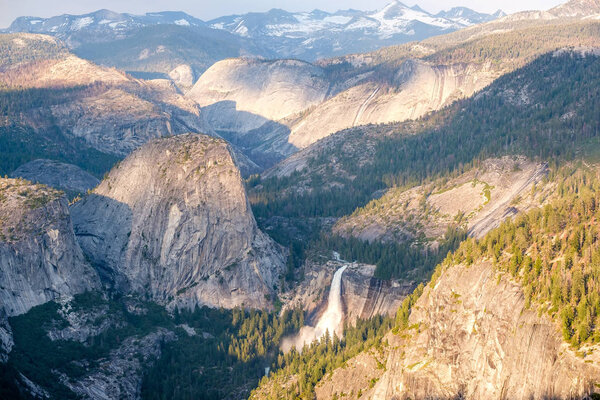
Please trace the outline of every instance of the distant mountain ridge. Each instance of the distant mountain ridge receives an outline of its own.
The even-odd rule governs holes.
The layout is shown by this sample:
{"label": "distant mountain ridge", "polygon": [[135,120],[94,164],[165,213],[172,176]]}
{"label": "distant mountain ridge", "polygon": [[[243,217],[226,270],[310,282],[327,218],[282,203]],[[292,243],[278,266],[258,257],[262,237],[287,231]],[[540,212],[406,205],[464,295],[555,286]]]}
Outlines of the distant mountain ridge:
{"label": "distant mountain ridge", "polygon": [[143,27],[152,25],[169,24],[184,26],[206,26],[206,23],[183,12],[167,12],[147,13],[143,15],[136,15],[125,13],[119,13],[103,9],[88,14],[74,15],[65,14],[48,18],[40,18],[28,16],[19,17],[10,25],[7,31],[12,32],[53,33],[57,35],[84,30],[112,33],[117,35],[130,29]]}
{"label": "distant mountain ridge", "polygon": [[456,7],[446,11],[442,11],[434,15],[417,6],[409,7],[399,1],[395,0],[383,8],[375,11],[341,10],[331,13],[317,9],[310,12],[299,12],[293,13],[280,9],[273,9],[267,12],[225,16],[206,22],[180,11],[168,11],[147,13],[143,15],[119,13],[104,9],[87,14],[77,15],[65,14],[48,18],[25,16],[17,18],[6,31],[11,33],[20,32],[55,34],[59,36],[84,30],[102,32],[118,35],[132,29],[156,25],[175,25],[193,27],[204,27],[209,26],[215,29],[225,30],[243,37],[255,37],[263,34],[276,37],[284,36],[292,38],[299,38],[298,34],[304,33],[309,34],[320,31],[363,31],[363,33],[376,34],[383,38],[387,38],[392,35],[402,34],[410,36],[417,35],[411,31],[415,22],[440,28],[443,31],[457,29],[479,23],[486,22],[507,15],[500,10],[493,14],[480,13],[465,7]]}
{"label": "distant mountain ridge", "polygon": [[160,12],[135,15],[104,10],[99,10],[88,14],[78,15],[62,15],[49,18],[25,17],[18,18],[4,31],[10,33],[31,33],[48,34],[64,41],[69,48],[79,56],[100,64],[125,70],[141,78],[166,78],[169,72],[182,65],[188,65],[194,73],[194,78],[215,62],[224,58],[244,56],[272,56],[267,52],[260,50],[246,39],[221,31],[210,28],[206,23],[183,12]]}
{"label": "distant mountain ridge", "polygon": [[373,11],[341,10],[331,13],[319,10],[291,13],[277,8],[264,13],[252,13],[222,17],[208,22],[211,27],[225,30],[231,33],[256,40],[261,46],[277,52],[282,56],[313,60],[348,53],[362,52],[385,45],[423,39],[431,36],[454,31],[472,25],[493,20],[506,14],[500,10],[494,14],[479,13],[464,7],[459,7],[433,15],[417,6],[409,7],[396,0],[379,10]]}
{"label": "distant mountain ridge", "polygon": [[319,10],[294,13],[279,9],[273,9],[267,12],[225,16],[206,22],[183,12],[156,12],[137,15],[101,10],[81,15],[63,15],[46,18],[27,16],[17,18],[4,32],[11,33],[19,32],[49,34],[63,40],[76,54],[95,62],[135,72],[167,74],[181,64],[190,65],[197,76],[215,62],[229,57],[252,56],[271,58],[297,58],[309,61],[352,53],[371,51],[390,45],[404,43],[454,31],[472,25],[493,20],[505,15],[502,11],[492,14],[479,13],[468,8],[458,7],[433,15],[417,6],[409,7],[398,1],[394,1],[377,11],[343,10],[331,13]]}
{"label": "distant mountain ridge", "polygon": [[600,19],[600,0],[572,0],[554,7],[546,11],[531,10],[529,11],[523,11],[512,14],[498,20],[500,22],[527,20],[544,20],[567,19],[585,19],[589,20]]}
{"label": "distant mountain ridge", "polygon": [[447,11],[442,11],[435,15],[427,12],[418,6],[409,7],[397,0],[390,3],[383,8],[375,11],[341,10],[331,13],[319,10],[304,12],[291,13],[280,9],[273,9],[264,13],[251,13],[221,17],[207,22],[216,29],[224,29],[241,36],[256,37],[262,34],[277,37],[283,36],[291,38],[298,38],[302,33],[313,34],[320,31],[344,32],[358,31],[371,35],[377,35],[384,39],[399,34],[414,36],[416,32],[411,32],[417,22],[444,30],[458,29],[478,23],[486,22],[505,15],[500,9],[496,14],[479,13],[464,7],[457,7]]}
{"label": "distant mountain ridge", "polygon": [[557,6],[548,11],[548,12],[556,17],[568,18],[571,17],[583,17],[590,16],[594,14],[600,14],[600,0],[572,0],[568,2]]}

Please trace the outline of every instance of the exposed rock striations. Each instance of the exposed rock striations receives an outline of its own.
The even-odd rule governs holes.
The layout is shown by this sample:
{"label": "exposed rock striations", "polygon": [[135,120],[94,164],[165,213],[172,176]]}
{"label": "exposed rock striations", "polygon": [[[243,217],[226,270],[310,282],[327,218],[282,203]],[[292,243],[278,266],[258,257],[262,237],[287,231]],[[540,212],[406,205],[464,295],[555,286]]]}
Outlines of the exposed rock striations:
{"label": "exposed rock striations", "polygon": [[352,215],[339,220],[333,228],[334,232],[345,237],[352,236],[368,241],[402,242],[414,240],[422,235],[433,241],[439,240],[451,226],[462,226],[472,237],[481,237],[494,228],[507,218],[537,206],[548,196],[541,183],[548,172],[547,165],[533,162],[524,157],[506,157],[485,160],[481,165],[449,181],[439,180],[406,190],[398,189],[391,189],[382,197],[372,202]]}
{"label": "exposed rock striations", "polygon": [[388,369],[374,390],[374,398],[384,399],[402,393],[404,398],[449,397],[461,394],[472,399],[507,398],[518,399],[541,398],[570,398],[582,396],[597,382],[600,372],[598,355],[591,352],[580,358],[563,342],[556,325],[546,317],[541,317],[533,310],[526,309],[522,288],[506,276],[498,277],[490,263],[482,262],[471,267],[455,266],[446,271],[437,283],[432,284],[417,303],[409,323],[424,326],[411,337],[403,348],[407,353],[402,357],[397,350],[388,358]]}
{"label": "exposed rock striations", "polygon": [[487,62],[481,65],[470,64],[440,65],[416,59],[409,59],[402,64],[387,83],[375,77],[380,74],[376,72],[373,78],[357,84],[329,99],[291,128],[289,142],[299,148],[304,148],[324,137],[353,126],[410,120],[419,118],[432,111],[438,110],[461,98],[469,97],[489,84],[501,74]]}
{"label": "exposed rock striations", "polygon": [[271,61],[240,58],[220,61],[207,70],[185,96],[194,100],[202,107],[203,116],[213,129],[234,144],[246,149],[249,156],[258,162],[269,164],[293,153],[297,149],[288,142],[290,121],[298,118],[297,114],[324,101],[329,90],[330,85],[322,68],[308,63],[296,60],[279,60]]}
{"label": "exposed rock striations", "polygon": [[[319,67],[306,62],[294,60],[281,60],[271,61],[240,58],[225,60],[214,65],[201,76],[187,96],[195,100],[204,107],[222,102],[229,102],[233,107],[233,111],[247,112],[266,119],[276,121],[315,105],[323,101],[329,88],[329,84],[325,78],[323,70]],[[261,124],[260,119],[256,122],[240,118],[237,129],[243,132],[251,129],[258,128]],[[217,122],[222,124],[216,128],[222,130],[231,130],[230,126],[223,125],[225,120],[221,118]]]}
{"label": "exposed rock striations", "polygon": [[205,136],[189,134],[151,142],[136,151],[115,168],[93,193],[72,207],[76,233],[84,251],[106,279],[121,290],[141,293],[163,304],[190,306],[197,304],[230,307],[242,304],[255,307],[269,307],[284,264],[284,257],[279,247],[258,229],[249,205],[239,172],[233,160],[229,146],[221,140]]}

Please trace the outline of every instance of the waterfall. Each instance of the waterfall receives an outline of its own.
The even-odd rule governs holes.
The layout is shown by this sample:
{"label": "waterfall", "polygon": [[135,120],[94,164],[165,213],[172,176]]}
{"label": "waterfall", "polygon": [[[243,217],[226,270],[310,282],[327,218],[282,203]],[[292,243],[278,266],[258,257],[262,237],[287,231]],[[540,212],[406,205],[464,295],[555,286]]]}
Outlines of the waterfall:
{"label": "waterfall", "polygon": [[348,265],[345,265],[338,269],[334,274],[328,297],[328,305],[326,311],[320,318],[315,329],[315,334],[316,338],[320,338],[328,329],[331,334],[335,331],[339,336],[341,333],[341,326],[343,318],[343,312],[341,298],[341,279],[344,272]]}
{"label": "waterfall", "polygon": [[341,290],[341,282],[342,276],[348,265],[344,265],[337,270],[334,274],[329,292],[328,299],[327,308],[318,321],[315,327],[309,326],[305,326],[301,328],[298,334],[293,337],[284,339],[281,346],[284,352],[294,347],[300,351],[305,344],[309,344],[325,335],[327,330],[332,336],[334,332],[340,337],[342,333],[343,311],[342,307]]}

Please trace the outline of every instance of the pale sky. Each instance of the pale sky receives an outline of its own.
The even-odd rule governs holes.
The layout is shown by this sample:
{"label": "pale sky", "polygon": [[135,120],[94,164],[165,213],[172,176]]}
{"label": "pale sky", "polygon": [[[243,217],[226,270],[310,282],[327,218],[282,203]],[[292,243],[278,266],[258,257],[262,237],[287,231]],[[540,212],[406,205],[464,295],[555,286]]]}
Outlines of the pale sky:
{"label": "pale sky", "polygon": [[[118,12],[127,12],[137,14],[159,11],[184,11],[195,17],[206,20],[225,15],[245,13],[252,11],[266,11],[272,8],[279,8],[291,11],[309,11],[315,9],[330,11],[352,8],[360,10],[371,10],[383,7],[392,0],[0,0],[0,28],[7,27],[16,17],[27,16],[48,17],[63,14],[82,14],[101,9],[108,9]],[[422,8],[430,12],[436,12],[456,6],[465,6],[481,12],[493,12],[500,8],[509,13],[523,10],[540,9],[548,9],[567,0],[416,0],[407,0],[403,2],[410,6],[417,4]]]}

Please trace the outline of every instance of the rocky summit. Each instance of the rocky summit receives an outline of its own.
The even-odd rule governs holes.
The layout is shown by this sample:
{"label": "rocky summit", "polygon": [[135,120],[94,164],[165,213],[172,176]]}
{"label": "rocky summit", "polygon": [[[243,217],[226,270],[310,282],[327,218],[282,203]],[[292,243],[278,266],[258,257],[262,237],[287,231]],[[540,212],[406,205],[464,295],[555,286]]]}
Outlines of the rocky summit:
{"label": "rocky summit", "polygon": [[135,152],[114,168],[94,191],[71,207],[77,237],[85,253],[106,281],[121,291],[143,294],[163,304],[192,307],[197,304],[230,307],[241,305],[256,307],[269,307],[284,264],[284,251],[258,228],[251,212],[239,171],[234,163],[230,148],[224,141],[206,136],[191,134],[152,141]]}

